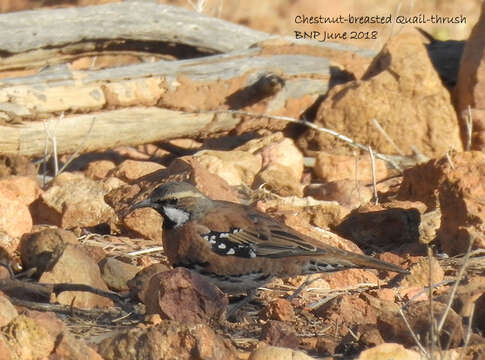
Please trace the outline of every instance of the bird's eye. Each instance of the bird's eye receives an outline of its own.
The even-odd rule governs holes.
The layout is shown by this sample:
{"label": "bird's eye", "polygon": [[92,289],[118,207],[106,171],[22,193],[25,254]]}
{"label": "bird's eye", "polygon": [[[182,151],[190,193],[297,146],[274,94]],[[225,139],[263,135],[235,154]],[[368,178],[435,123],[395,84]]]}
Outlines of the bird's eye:
{"label": "bird's eye", "polygon": [[167,201],[168,204],[172,205],[176,205],[178,201],[178,199],[174,198],[169,198]]}

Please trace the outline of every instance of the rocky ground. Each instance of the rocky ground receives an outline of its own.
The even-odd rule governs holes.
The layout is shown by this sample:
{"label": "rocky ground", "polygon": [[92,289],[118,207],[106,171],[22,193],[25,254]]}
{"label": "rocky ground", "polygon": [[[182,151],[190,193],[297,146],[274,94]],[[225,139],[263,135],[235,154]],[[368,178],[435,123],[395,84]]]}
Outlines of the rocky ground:
{"label": "rocky ground", "polygon": [[[416,30],[393,36],[379,54],[367,61],[358,57],[341,60],[350,76],[332,87],[325,97],[289,104],[283,116],[293,116],[306,101],[305,117],[313,126],[290,124],[280,119],[251,118],[247,125],[213,138],[184,138],[133,147],[123,146],[94,153],[58,155],[58,173],[53,162],[13,155],[0,155],[0,359],[302,359],[314,358],[353,359],[485,359],[485,157],[483,146],[482,106],[484,50],[483,15],[466,42],[431,43]],[[227,321],[224,316],[229,300],[221,291],[185,269],[171,269],[161,246],[163,219],[152,209],[125,210],[163,181],[189,181],[209,197],[251,205],[307,235],[339,248],[371,255],[410,270],[409,276],[361,269],[311,276],[314,281],[295,297],[291,296],[307,278],[277,279],[259,291],[257,298],[242,309],[236,321]],[[241,110],[255,112],[269,103],[266,98]],[[210,89],[198,89],[200,99],[210,97]],[[432,48],[446,48],[447,61]],[[275,44],[280,54],[293,47]],[[327,128],[344,135],[346,139],[326,132]],[[209,108],[221,106],[211,97]],[[455,53],[463,54],[460,66]]]}

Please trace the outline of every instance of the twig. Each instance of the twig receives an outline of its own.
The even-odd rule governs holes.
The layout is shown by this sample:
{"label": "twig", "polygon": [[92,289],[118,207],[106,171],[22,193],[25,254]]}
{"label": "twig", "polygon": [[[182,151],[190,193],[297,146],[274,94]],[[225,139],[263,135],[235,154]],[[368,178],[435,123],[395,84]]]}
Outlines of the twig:
{"label": "twig", "polygon": [[[223,114],[228,113],[254,117],[271,119],[285,121],[300,124],[321,132],[329,134],[337,138],[337,139],[345,142],[351,146],[358,148],[364,151],[368,152],[368,147],[355,141],[348,137],[333,130],[326,128],[320,127],[306,120],[301,120],[289,117],[272,115],[260,114],[253,113],[237,110],[212,110],[208,111],[203,111],[200,113],[212,113],[216,114],[221,113]],[[393,160],[389,157],[383,154],[375,153],[375,157],[376,157],[391,164],[394,168],[401,172],[402,172],[402,168]]]}
{"label": "twig", "polygon": [[400,307],[399,312],[412,336],[415,342],[424,355],[429,359],[431,359],[431,357],[430,355],[423,346],[420,342],[417,336],[412,328],[409,323],[404,313]]}
{"label": "twig", "polygon": [[372,121],[372,123],[377,129],[391,145],[396,151],[398,153],[402,156],[406,155],[402,152],[402,151],[395,143],[392,139],[382,127],[378,121],[374,118],[370,121]]}
{"label": "twig", "polygon": [[374,200],[374,204],[377,206],[379,201],[377,192],[376,183],[375,163],[375,160],[374,153],[370,145],[369,144],[368,149],[371,161],[372,180],[373,186]]}
{"label": "twig", "polygon": [[463,347],[465,351],[468,345],[472,332],[471,328],[474,315],[475,307],[475,303],[474,301],[471,305],[470,314],[468,318],[467,330]]}
{"label": "twig", "polygon": [[457,290],[458,286],[462,279],[465,272],[470,255],[473,243],[474,238],[472,236],[470,240],[469,246],[465,255],[463,264],[462,265],[457,276],[456,281],[454,284],[448,300],[446,308],[438,325],[437,332],[440,333],[443,327],[448,314],[453,302],[455,294]]}
{"label": "twig", "polygon": [[163,246],[157,246],[159,247],[154,247],[130,252],[125,255],[130,256],[134,256],[146,254],[155,252],[162,251],[164,250]]}
{"label": "twig", "polygon": [[466,136],[467,134],[466,141],[466,145],[465,150],[467,151],[471,150],[472,144],[473,127],[473,123],[471,109],[470,105],[468,105],[467,110],[467,117],[465,122],[466,126]]}
{"label": "twig", "polygon": [[39,311],[50,311],[63,314],[70,315],[81,316],[91,318],[98,318],[103,315],[108,316],[120,316],[123,312],[120,308],[112,308],[100,309],[96,308],[90,309],[83,309],[72,307],[69,305],[52,304],[48,303],[42,303],[26,300],[15,298],[8,299],[15,305],[20,306]]}
{"label": "twig", "polygon": [[[95,122],[96,118],[97,117],[93,117],[91,124],[81,143],[75,153],[74,152],[62,167],[59,172],[59,174],[63,172],[66,168],[72,161],[73,159],[77,157],[82,150],[91,132]],[[58,175],[57,173],[56,176]]]}
{"label": "twig", "polygon": [[430,335],[431,339],[430,344],[430,354],[434,354],[435,334],[435,327],[436,325],[434,317],[433,297],[432,282],[432,254],[431,249],[428,245],[427,249],[428,261],[429,264],[428,269],[428,279],[429,295],[428,293],[429,301],[429,311],[430,331]]}

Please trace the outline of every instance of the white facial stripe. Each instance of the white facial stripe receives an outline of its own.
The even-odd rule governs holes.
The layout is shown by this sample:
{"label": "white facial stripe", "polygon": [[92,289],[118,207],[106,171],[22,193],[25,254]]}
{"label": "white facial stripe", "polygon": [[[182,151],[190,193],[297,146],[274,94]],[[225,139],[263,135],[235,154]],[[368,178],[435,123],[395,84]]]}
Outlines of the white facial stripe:
{"label": "white facial stripe", "polygon": [[187,222],[190,218],[190,214],[187,212],[177,208],[166,206],[163,207],[164,213],[171,221],[175,223],[175,227],[178,227],[182,225]]}
{"label": "white facial stripe", "polygon": [[[184,191],[182,192],[177,192],[176,197],[179,199],[189,197],[197,197],[201,198],[206,197],[200,193],[196,192],[188,191]],[[165,200],[172,198],[174,197],[169,195],[163,198],[162,201]]]}

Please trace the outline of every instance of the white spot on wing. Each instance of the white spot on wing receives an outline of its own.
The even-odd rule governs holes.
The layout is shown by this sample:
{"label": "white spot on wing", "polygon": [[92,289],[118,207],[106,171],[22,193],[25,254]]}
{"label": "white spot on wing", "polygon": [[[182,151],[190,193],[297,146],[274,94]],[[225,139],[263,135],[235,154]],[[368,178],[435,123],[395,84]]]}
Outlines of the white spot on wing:
{"label": "white spot on wing", "polygon": [[227,252],[226,254],[229,255],[234,255],[235,253],[235,252],[234,248],[230,248]]}
{"label": "white spot on wing", "polygon": [[256,252],[255,254],[254,250],[251,249],[249,252],[250,259],[251,258],[255,258],[256,256]]}
{"label": "white spot on wing", "polygon": [[226,244],[222,243],[221,242],[218,246],[219,249],[225,249],[226,248]]}
{"label": "white spot on wing", "polygon": [[190,218],[190,214],[187,212],[183,210],[173,207],[165,206],[163,207],[164,213],[171,221],[175,223],[175,227],[178,227],[182,225],[187,222]]}

